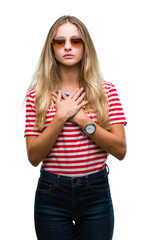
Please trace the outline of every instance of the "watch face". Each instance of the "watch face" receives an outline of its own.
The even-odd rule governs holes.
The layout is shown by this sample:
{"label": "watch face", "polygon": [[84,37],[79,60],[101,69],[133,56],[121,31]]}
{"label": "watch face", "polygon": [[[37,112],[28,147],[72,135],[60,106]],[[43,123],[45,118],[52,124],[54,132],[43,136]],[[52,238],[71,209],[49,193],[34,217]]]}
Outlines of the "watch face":
{"label": "watch face", "polygon": [[95,126],[93,124],[89,124],[85,127],[87,128],[85,129],[88,134],[90,134],[94,133],[95,130]]}

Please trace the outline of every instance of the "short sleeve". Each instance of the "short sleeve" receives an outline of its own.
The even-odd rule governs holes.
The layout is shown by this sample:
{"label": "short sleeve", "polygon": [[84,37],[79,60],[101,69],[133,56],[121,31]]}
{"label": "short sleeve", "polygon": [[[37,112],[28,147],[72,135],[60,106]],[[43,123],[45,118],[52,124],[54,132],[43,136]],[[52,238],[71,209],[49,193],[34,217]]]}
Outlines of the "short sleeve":
{"label": "short sleeve", "polygon": [[118,93],[116,88],[115,85],[111,84],[110,89],[109,87],[107,93],[109,108],[109,117],[111,125],[115,124],[119,124],[121,123],[125,125],[127,124],[127,122],[123,109]]}
{"label": "short sleeve", "polygon": [[26,115],[25,124],[24,137],[31,135],[38,136],[40,135],[42,131],[37,129],[35,126],[36,117],[35,100],[35,92],[33,91],[29,93],[26,98]]}

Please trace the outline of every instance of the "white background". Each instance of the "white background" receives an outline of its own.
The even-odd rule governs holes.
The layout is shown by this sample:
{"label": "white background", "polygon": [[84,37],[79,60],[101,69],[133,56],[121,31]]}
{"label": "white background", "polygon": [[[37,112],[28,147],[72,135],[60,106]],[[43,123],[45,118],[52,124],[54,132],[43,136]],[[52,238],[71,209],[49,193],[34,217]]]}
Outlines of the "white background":
{"label": "white background", "polygon": [[1,132],[1,161],[0,182],[1,186],[0,201],[0,211],[1,225],[0,238],[4,240],[8,239],[23,240],[36,240],[33,215],[35,190],[39,173],[40,166],[35,168],[28,162],[24,137],[25,111],[22,105],[26,90],[31,80],[32,75],[35,69],[45,40],[51,25],[62,15],[72,15],[78,17],[87,27],[94,43],[98,56],[102,73],[105,80],[114,83],[117,88],[124,110],[128,123],[126,127],[127,141],[127,154],[124,160],[121,162],[111,156],[109,157],[108,162],[110,169],[110,182],[115,214],[115,219],[114,240],[118,240],[151,239],[150,225],[151,206],[151,189],[150,185],[151,181],[150,174],[151,169],[150,142],[151,127],[150,122],[151,118],[150,107],[151,55],[151,12],[150,1],[145,0],[141,1],[127,0],[106,0],[80,1],[62,0],[52,1],[48,0],[38,1],[5,0],[0,5],[0,63],[1,69],[0,92],[1,114],[0,120]]}

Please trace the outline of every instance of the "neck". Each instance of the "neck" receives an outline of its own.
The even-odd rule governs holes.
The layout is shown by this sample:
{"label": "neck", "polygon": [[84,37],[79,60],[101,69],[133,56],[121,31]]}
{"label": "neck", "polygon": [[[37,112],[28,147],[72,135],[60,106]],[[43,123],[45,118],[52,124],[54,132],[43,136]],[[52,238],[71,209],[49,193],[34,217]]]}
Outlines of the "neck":
{"label": "neck", "polygon": [[59,67],[60,82],[61,81],[60,89],[69,90],[71,89],[72,90],[78,87],[79,87],[80,79],[80,65],[78,64],[75,65],[70,67],[69,66],[65,66],[60,64]]}

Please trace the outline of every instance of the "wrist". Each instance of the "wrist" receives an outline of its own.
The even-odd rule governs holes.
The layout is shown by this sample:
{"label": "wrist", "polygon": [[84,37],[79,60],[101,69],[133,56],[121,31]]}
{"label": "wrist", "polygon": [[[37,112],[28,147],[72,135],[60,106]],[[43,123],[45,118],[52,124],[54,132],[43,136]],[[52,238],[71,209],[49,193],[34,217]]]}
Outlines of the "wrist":
{"label": "wrist", "polygon": [[55,118],[61,123],[63,124],[67,121],[67,117],[65,116],[63,116],[56,112]]}
{"label": "wrist", "polygon": [[86,125],[92,123],[93,122],[92,119],[87,116],[87,117],[82,119],[78,119],[77,123],[82,130],[85,131],[85,129]]}

